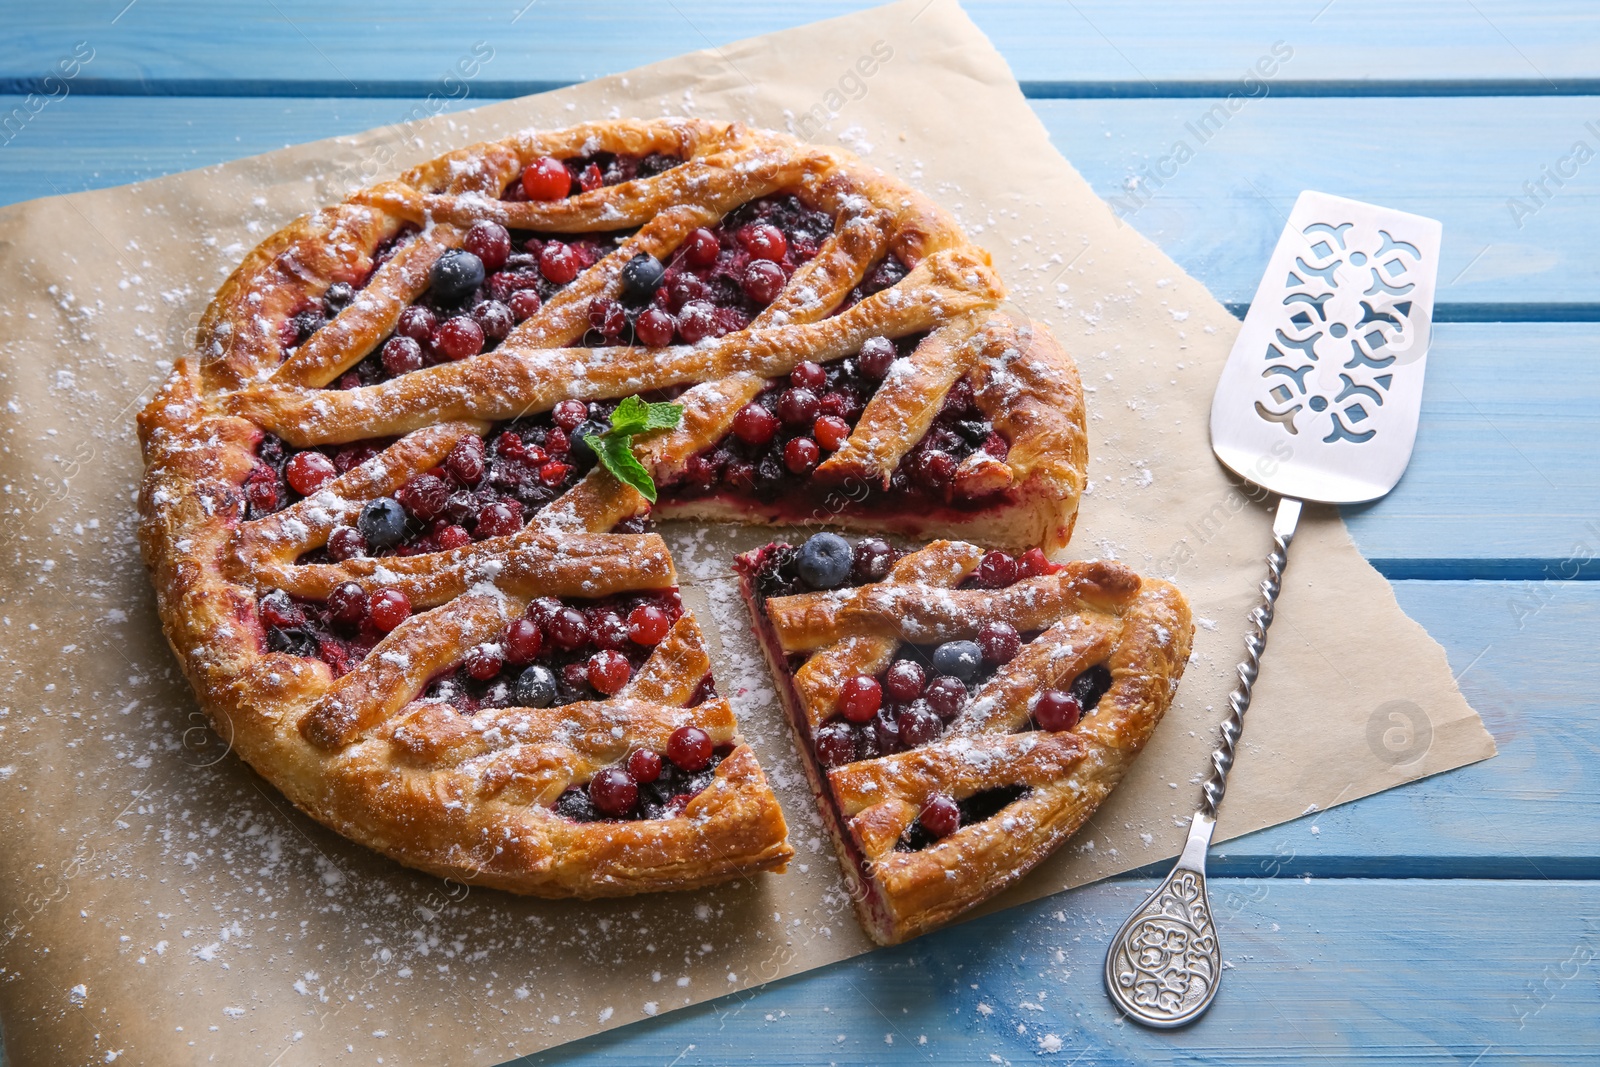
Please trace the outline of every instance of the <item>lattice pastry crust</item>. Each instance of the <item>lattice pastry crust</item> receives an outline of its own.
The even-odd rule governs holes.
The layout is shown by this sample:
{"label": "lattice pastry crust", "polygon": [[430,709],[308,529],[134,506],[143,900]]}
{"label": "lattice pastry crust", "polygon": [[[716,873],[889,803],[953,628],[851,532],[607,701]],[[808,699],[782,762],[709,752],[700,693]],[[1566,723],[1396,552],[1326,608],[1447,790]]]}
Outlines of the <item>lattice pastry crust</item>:
{"label": "lattice pastry crust", "polygon": [[[898,559],[885,581],[847,588],[764,598],[756,588],[759,555],[742,557],[743,585],[802,747],[815,794],[830,825],[863,927],[880,943],[894,944],[932,928],[992,896],[1025,874],[1083,825],[1124,776],[1168,707],[1190,653],[1193,628],[1188,605],[1176,588],[1110,561],[1072,562],[997,589],[959,588],[977,569],[984,552],[969,543],[941,541]],[[815,748],[820,726],[837,718],[844,684],[851,677],[881,675],[908,643],[923,646],[978,637],[985,625],[1000,620],[1030,639],[965,698],[934,741],[825,768]],[[1036,724],[1033,702],[1045,690],[1065,689],[1099,668],[1108,672],[1094,703],[1070,729],[1052,731]],[[936,794],[962,802],[991,797],[981,817],[935,841],[914,840],[913,828]]]}
{"label": "lattice pastry crust", "polygon": [[[706,656],[693,618],[683,615],[619,694],[546,708],[456,706],[438,683],[543,597],[583,601],[672,590],[676,579],[663,542],[639,530],[645,517],[687,516],[776,522],[796,517],[767,499],[681,491],[752,398],[808,361],[842,367],[876,337],[905,348],[840,445],[816,470],[817,484],[855,487],[826,516],[834,523],[914,534],[964,532],[1002,545],[1059,547],[1069,537],[1086,464],[1083,404],[1075,368],[1044,331],[995,313],[1004,295],[985,254],[927,199],[849,155],[736,125],[674,120],[594,123],[463,148],[293,222],[249,253],[206,310],[196,344],[139,418],[147,468],[140,499],[141,535],[165,631],[208,714],[242,756],[308,814],[353,839],[420,869],[535,895],[596,896],[695,886],[784,864],[791,854],[782,815],[725,701],[705,694]],[[519,528],[449,546],[377,558],[335,556],[332,545],[372,500],[402,493],[448,462],[462,442],[576,399],[601,404],[635,394],[673,397],[687,408],[680,429],[638,439],[635,451],[665,492],[655,508],[600,466],[564,485]],[[669,263],[696,231],[781,196],[834,222],[804,262],[786,262],[783,289],[738,329],[671,346],[593,344],[592,310],[623,288],[626,265],[642,252]],[[498,343],[476,355],[368,380],[409,305],[426,299],[438,262],[484,220],[535,234],[542,248],[614,233],[613,247],[553,290]],[[572,821],[550,806],[600,771],[688,723],[707,731],[722,758],[684,807],[631,821]],[[352,582],[366,600],[403,591],[415,614],[372,645],[308,655],[308,637],[264,624],[267,600],[283,596],[310,613]],[[958,391],[988,443],[962,458],[933,507],[883,507],[898,468]],[[591,163],[571,195],[544,202],[518,197],[519,175],[542,158],[667,162],[609,185]],[[291,503],[264,450],[349,455],[359,441],[376,443],[336,476]]]}

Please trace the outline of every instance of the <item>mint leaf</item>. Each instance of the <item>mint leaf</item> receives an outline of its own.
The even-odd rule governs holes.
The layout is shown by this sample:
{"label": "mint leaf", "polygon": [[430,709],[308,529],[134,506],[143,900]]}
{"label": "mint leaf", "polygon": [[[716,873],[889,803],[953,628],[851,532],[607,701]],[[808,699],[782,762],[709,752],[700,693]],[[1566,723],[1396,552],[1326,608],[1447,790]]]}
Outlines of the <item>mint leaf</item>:
{"label": "mint leaf", "polygon": [[657,499],[657,491],[649,472],[633,454],[630,436],[613,437],[608,433],[590,440],[601,463],[620,481],[632,487],[653,504]]}
{"label": "mint leaf", "polygon": [[611,435],[630,435],[644,432],[648,426],[650,409],[653,405],[649,405],[638,396],[625,397],[611,415]]}
{"label": "mint leaf", "polygon": [[680,423],[684,409],[683,405],[672,403],[650,403],[648,407],[645,432],[677,428]]}

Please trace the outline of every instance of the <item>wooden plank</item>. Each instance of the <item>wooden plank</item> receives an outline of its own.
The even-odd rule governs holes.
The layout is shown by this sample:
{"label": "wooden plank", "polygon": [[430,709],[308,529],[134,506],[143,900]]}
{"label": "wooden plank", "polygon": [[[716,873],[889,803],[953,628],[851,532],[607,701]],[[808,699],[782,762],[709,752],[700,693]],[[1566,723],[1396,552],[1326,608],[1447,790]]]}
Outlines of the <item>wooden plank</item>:
{"label": "wooden plank", "polygon": [[[1202,145],[1195,133],[1214,100],[1041,100],[1033,103],[1057,145],[1101,195],[1227,303],[1247,303],[1295,196],[1304,188],[1317,188],[1433,215],[1445,224],[1445,240],[1439,292],[1440,318],[1600,318],[1600,268],[1589,247],[1600,237],[1600,184],[1587,166],[1539,205],[1522,188],[1559,162],[1580,138],[1600,153],[1599,97],[1521,99],[1272,99],[1249,103]],[[0,199],[7,202],[141,179],[310,140],[403,121],[422,100],[78,97],[47,105],[16,130],[0,155]],[[1181,168],[1160,162],[1181,139],[1196,153]],[[1160,186],[1128,187],[1157,165],[1172,173]],[[21,106],[22,98],[0,96],[0,117]],[[1540,305],[1526,314],[1508,306],[1521,301]],[[483,102],[470,96],[448,109]],[[1526,215],[1508,208],[1516,197]]]}
{"label": "wooden plank", "polygon": [[[563,84],[870,6],[872,0],[825,0],[805,5],[714,0],[689,6],[631,0],[603,5],[523,0],[482,8],[411,0],[385,5],[380,18],[362,5],[289,0],[258,6],[220,6],[195,0],[152,4],[72,0],[52,5],[12,5],[0,51],[0,86],[44,73],[81,40],[94,48],[94,59],[80,76],[103,91],[213,93],[227,83],[239,91],[291,94],[411,92],[437,81],[478,40],[493,46],[495,58],[482,77],[505,96],[527,91],[528,82]],[[1203,4],[1085,0],[1072,4],[978,0],[966,8],[1011,64],[1018,78],[1040,91],[1075,91],[1095,84],[1126,92],[1185,83],[1237,82],[1279,40],[1294,52],[1279,78],[1326,92],[1322,83],[1421,80],[1467,92],[1489,80],[1516,82],[1535,91],[1570,91],[1572,81],[1600,75],[1594,44],[1600,13],[1581,0],[1548,0],[1535,4],[1488,0],[1462,5],[1395,5],[1373,0],[1299,0],[1269,5],[1243,0]]]}
{"label": "wooden plank", "polygon": [[583,1067],[659,1064],[990,1063],[1261,1065],[1304,1067],[1305,1063],[1575,1063],[1591,1061],[1600,1039],[1600,883],[1553,881],[1468,881],[1433,883],[1352,880],[1216,879],[1210,889],[1227,967],[1216,1002],[1205,1017],[1187,1030],[1155,1033],[1121,1021],[1102,992],[1101,967],[1110,936],[1154,882],[1112,882],[1045,899],[889,949],[515,1061],[523,1067],[558,1063]]}

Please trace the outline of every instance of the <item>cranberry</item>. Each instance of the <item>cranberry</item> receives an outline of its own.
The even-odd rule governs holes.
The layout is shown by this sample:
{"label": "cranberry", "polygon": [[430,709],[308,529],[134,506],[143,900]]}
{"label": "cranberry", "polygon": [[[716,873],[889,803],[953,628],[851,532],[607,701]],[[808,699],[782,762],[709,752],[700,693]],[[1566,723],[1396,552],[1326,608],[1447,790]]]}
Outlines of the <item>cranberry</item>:
{"label": "cranberry", "polygon": [[984,662],[993,665],[1000,665],[1010,662],[1017,654],[1020,648],[1020,637],[1016,628],[1010,623],[1003,621],[995,621],[985,624],[979,632],[976,639],[981,651]]}
{"label": "cranberry", "polygon": [[755,446],[761,446],[770,442],[777,432],[779,425],[778,419],[762,405],[752,402],[741,409],[735,417],[733,425],[734,434],[744,443]]}
{"label": "cranberry", "polygon": [[846,680],[841,687],[838,704],[840,713],[847,719],[856,723],[864,723],[872,719],[882,705],[882,690],[878,681],[869,675],[859,675]]}
{"label": "cranberry", "polygon": [[332,460],[320,452],[307,451],[295,454],[285,466],[285,479],[294,491],[304,496],[308,496],[316,492],[338,475]]}
{"label": "cranberry", "polygon": [[977,583],[983,587],[993,589],[1003,588],[1014,583],[1018,576],[1018,565],[1016,560],[1008,554],[1000,551],[992,551],[985,554],[980,561],[976,574]]}
{"label": "cranberry", "polygon": [[922,695],[925,683],[925,673],[922,667],[912,660],[898,660],[890,667],[885,676],[884,685],[892,699],[900,703],[909,703]]}
{"label": "cranberry", "polygon": [[436,316],[432,310],[422,305],[413,305],[404,309],[399,315],[396,331],[399,335],[421,343],[429,342],[438,324]]}
{"label": "cranberry", "polygon": [[631,753],[626,764],[628,773],[637,783],[653,783],[660,777],[663,762],[660,754],[648,749],[639,749]]}
{"label": "cranberry", "polygon": [[933,711],[926,701],[918,700],[901,709],[897,720],[901,742],[908,748],[916,748],[936,740],[943,733],[943,723],[939,715]]}
{"label": "cranberry", "polygon": [[797,437],[788,441],[784,448],[784,464],[791,473],[802,476],[807,475],[815,469],[820,458],[820,451],[815,441],[805,437]]}
{"label": "cranberry", "polygon": [[327,543],[328,554],[334,560],[340,562],[365,555],[366,543],[359,531],[353,527],[340,527],[332,532]]}
{"label": "cranberry", "polygon": [[466,234],[463,243],[465,250],[477,256],[488,271],[498,270],[504,265],[511,252],[511,241],[509,233],[505,227],[493,221],[483,220],[473,224]]}
{"label": "cranberry", "polygon": [[563,199],[569,194],[571,186],[571,175],[563,162],[549,155],[536,160],[525,169],[521,178],[523,190],[529,200],[548,201]]}
{"label": "cranberry", "polygon": [[886,337],[879,336],[867,339],[862,346],[856,361],[864,374],[873,379],[880,380],[887,375],[899,354],[893,342]]}
{"label": "cranberry", "polygon": [[895,558],[895,551],[888,542],[880,538],[869,537],[863,539],[855,546],[852,573],[859,582],[878,582],[887,578]]}
{"label": "cranberry", "polygon": [[693,267],[709,267],[715,263],[720,252],[720,245],[716,236],[710,229],[698,228],[690,233],[685,239],[682,246],[684,260]]}
{"label": "cranberry", "polygon": [[823,725],[816,732],[814,746],[818,761],[826,768],[836,767],[855,761],[857,752],[856,732],[844,722],[832,722]]}
{"label": "cranberry", "polygon": [[552,241],[539,253],[539,263],[540,271],[547,280],[556,285],[564,285],[575,279],[582,269],[582,261],[579,255],[570,245],[557,241]]}
{"label": "cranberry", "polygon": [[919,816],[919,823],[934,838],[944,838],[956,832],[960,826],[960,809],[953,797],[944,793],[938,793],[931,797]]}
{"label": "cranberry", "polygon": [[476,485],[481,479],[484,472],[484,447],[482,439],[474,435],[469,435],[457,441],[445,458],[443,465],[452,478],[464,485]]}
{"label": "cranberry", "polygon": [[277,590],[268,594],[260,600],[259,610],[262,621],[268,625],[279,628],[303,626],[306,620],[303,612],[284,591]]}
{"label": "cranberry", "polygon": [[628,626],[620,614],[608,610],[591,614],[591,629],[594,644],[601,649],[618,650],[626,647],[630,639]]}
{"label": "cranberry", "polygon": [[368,606],[368,599],[360,584],[348,582],[338,586],[329,594],[327,605],[331,619],[338,624],[349,627],[359,626],[366,617]]}
{"label": "cranberry", "polygon": [[559,402],[553,407],[551,413],[552,419],[558,427],[569,433],[586,421],[588,417],[588,407],[585,402],[575,399],[567,399]]}
{"label": "cranberry", "polygon": [[808,389],[791,387],[780,395],[777,412],[784,422],[792,426],[810,426],[818,416],[819,410],[817,395]]}
{"label": "cranberry", "polygon": [[635,324],[635,334],[639,342],[649,347],[661,347],[671,344],[678,324],[671,314],[659,308],[652,308],[640,314]]}
{"label": "cranberry", "polygon": [[464,661],[464,668],[471,677],[480,681],[487,681],[498,675],[504,664],[505,658],[499,645],[484,643],[473,647],[467,654]]}
{"label": "cranberry", "polygon": [[1039,693],[1033,704],[1032,711],[1033,717],[1040,729],[1053,732],[1072,730],[1077,724],[1083,711],[1079,700],[1070,693],[1051,688]]}
{"label": "cranberry", "polygon": [[588,309],[588,320],[591,326],[607,338],[614,338],[621,334],[627,323],[626,314],[622,306],[616,301],[606,297],[596,297],[591,300]]}
{"label": "cranberry", "polygon": [[1054,567],[1040,548],[1035,547],[1030,549],[1020,557],[1018,570],[1020,578],[1030,578],[1054,573]]}
{"label": "cranberry", "polygon": [[953,478],[958,464],[954,457],[949,453],[938,449],[931,449],[922,453],[917,459],[914,472],[918,481],[931,491],[940,492],[949,486]]}
{"label": "cranberry", "polygon": [[686,725],[675,730],[669,737],[666,750],[667,758],[679,768],[690,773],[697,773],[709,765],[713,754],[713,744],[708,732],[691,725]]}
{"label": "cranberry", "polygon": [[638,799],[638,785],[624,769],[612,767],[600,770],[589,783],[588,792],[590,800],[601,813],[614,817],[624,816],[633,808]]}
{"label": "cranberry", "polygon": [[741,281],[741,289],[751,301],[760,306],[769,305],[782,291],[788,279],[781,266],[774,262],[764,259],[755,259],[750,262],[746,268]]}
{"label": "cranberry", "polygon": [[685,304],[678,315],[677,330],[680,337],[686,344],[694,344],[717,333],[716,308],[708,302],[697,300]]}
{"label": "cranberry", "polygon": [[510,307],[501,301],[491,299],[480,302],[474,306],[471,313],[472,319],[477,322],[486,339],[498,342],[508,335],[515,323],[515,317]]}
{"label": "cranberry", "polygon": [[645,604],[634,609],[627,618],[628,636],[634,643],[648,647],[658,645],[666,636],[670,627],[668,616],[662,609],[654,605]]}
{"label": "cranberry", "polygon": [[485,339],[483,328],[470,316],[455,316],[442,323],[432,339],[433,348],[452,361],[468,358],[482,351]]}
{"label": "cranberry", "polygon": [[943,720],[948,721],[958,714],[968,695],[966,685],[959,679],[946,674],[935,678],[927,685],[923,695],[928,704]]}
{"label": "cranberry", "polygon": [[517,666],[524,666],[532,662],[539,654],[543,645],[543,635],[538,626],[529,619],[523,618],[513,621],[507,628],[503,638],[504,651],[506,660]]}
{"label": "cranberry", "polygon": [[431,474],[422,474],[413,478],[396,493],[396,498],[415,516],[424,522],[431,521],[444,510],[450,496],[450,487],[444,480]]}
{"label": "cranberry", "polygon": [[471,534],[462,526],[455,524],[440,524],[435,530],[433,536],[440,551],[449,551],[463,547],[472,542]]}
{"label": "cranberry", "polygon": [[375,628],[381,632],[388,633],[404,622],[411,615],[411,605],[408,597],[402,590],[384,589],[369,599],[369,616]]}
{"label": "cranberry", "polygon": [[589,659],[587,665],[587,677],[590,685],[599,692],[609,696],[620,692],[627,683],[631,675],[631,670],[628,660],[617,651],[606,649],[593,654]]}
{"label": "cranberry", "polygon": [[521,502],[513,501],[496,501],[486,506],[479,513],[473,535],[479,540],[513,534],[523,526]]}
{"label": "cranberry", "polygon": [[509,306],[516,321],[520,323],[538,312],[543,304],[537,291],[530,289],[523,289],[513,293],[509,300]]}
{"label": "cranberry", "polygon": [[816,420],[812,429],[813,435],[820,446],[830,452],[837,451],[849,437],[852,427],[843,418],[833,415],[823,415]]}
{"label": "cranberry", "polygon": [[787,250],[787,241],[782,231],[770,224],[754,223],[741,228],[736,235],[739,244],[753,259],[776,261],[783,258]]}
{"label": "cranberry", "polygon": [[591,635],[588,621],[583,613],[572,607],[564,606],[556,612],[546,625],[546,636],[556,645],[565,651],[574,651],[587,645],[590,641]]}
{"label": "cranberry", "polygon": [[557,488],[563,484],[574,468],[569,464],[557,461],[551,461],[543,464],[539,467],[538,476],[541,483],[550,488]]}

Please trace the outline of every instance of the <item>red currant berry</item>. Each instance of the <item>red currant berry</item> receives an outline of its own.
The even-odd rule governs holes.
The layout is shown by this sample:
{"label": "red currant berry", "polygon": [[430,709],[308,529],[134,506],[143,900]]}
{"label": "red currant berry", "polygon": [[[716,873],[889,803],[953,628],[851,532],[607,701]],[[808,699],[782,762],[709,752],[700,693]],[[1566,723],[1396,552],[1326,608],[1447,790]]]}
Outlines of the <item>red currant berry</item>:
{"label": "red currant berry", "polygon": [[366,549],[365,539],[355,527],[340,527],[332,532],[327,543],[328,554],[334,560],[340,562],[365,555]]}
{"label": "red currant berry", "polygon": [[593,654],[589,659],[587,665],[587,676],[589,683],[596,691],[609,696],[620,692],[626,685],[631,675],[631,668],[627,659],[617,651],[606,649]]}
{"label": "red currant berry", "polygon": [[816,467],[820,458],[820,451],[815,441],[805,437],[797,437],[790,440],[785,444],[783,456],[785,466],[791,473],[801,476],[809,475]]}
{"label": "red currant berry", "polygon": [[434,312],[426,306],[413,305],[404,309],[399,315],[396,331],[399,335],[421,343],[429,342],[438,323]]}
{"label": "red currant berry", "polygon": [[622,306],[616,301],[606,297],[595,297],[590,302],[588,310],[588,319],[590,326],[608,338],[615,338],[620,334],[627,324],[626,314]]}
{"label": "red currant berry", "polygon": [[977,583],[983,587],[993,589],[1003,588],[1014,583],[1018,575],[1018,565],[1016,560],[1008,554],[1000,551],[990,551],[982,557],[976,572]]}
{"label": "red currant berry", "polygon": [[635,334],[639,342],[649,347],[663,347],[671,344],[678,324],[671,314],[659,308],[651,308],[640,314],[635,324]]}
{"label": "red currant berry", "polygon": [[464,237],[463,246],[465,250],[477,256],[487,271],[499,270],[505,263],[511,252],[510,234],[504,226],[496,222],[484,220],[473,224]]}
{"label": "red currant berry", "polygon": [[421,368],[424,364],[424,356],[421,344],[410,337],[397,335],[389,339],[381,349],[380,360],[386,373],[392,376],[398,376]]}
{"label": "red currant berry", "polygon": [[647,784],[655,781],[660,777],[663,762],[660,754],[648,749],[639,749],[631,753],[626,763],[628,774],[637,782]]}
{"label": "red currant berry", "polygon": [[944,838],[956,832],[960,826],[960,809],[953,797],[943,793],[939,793],[931,797],[919,816],[919,822],[930,835],[936,838]]}
{"label": "red currant berry", "polygon": [[538,312],[543,304],[537,291],[530,289],[522,289],[512,294],[509,301],[509,306],[516,321],[520,323]]}
{"label": "red currant berry", "polygon": [[909,703],[922,695],[925,683],[925,673],[922,667],[912,660],[898,660],[886,672],[884,686],[893,700],[899,703]]}
{"label": "red currant berry", "polygon": [[854,761],[857,756],[857,732],[844,722],[832,722],[823,725],[816,732],[814,746],[818,761],[826,768],[838,767]]}
{"label": "red currant berry", "polygon": [[570,245],[557,241],[552,241],[544,247],[539,256],[540,271],[547,280],[556,285],[564,285],[572,281],[582,270],[582,261],[580,256]]}
{"label": "red currant berry", "polygon": [[482,301],[474,306],[471,313],[473,320],[477,322],[487,340],[498,342],[508,335],[515,323],[515,317],[510,307],[501,301],[492,299]]}
{"label": "red currant berry", "polygon": [[864,723],[872,719],[882,705],[882,691],[878,680],[868,675],[859,675],[846,680],[841,687],[838,704],[839,711],[847,719],[856,723]]}
{"label": "red currant berry", "polygon": [[408,596],[401,590],[385,589],[371,597],[369,603],[369,616],[374,626],[381,632],[388,633],[403,623],[411,615],[411,606]]}
{"label": "red currant berry", "polygon": [[931,449],[919,455],[915,463],[914,472],[917,479],[922,485],[934,492],[941,492],[948,487],[953,479],[958,463],[950,453],[936,449]]}
{"label": "red currant berry", "polygon": [[943,724],[940,718],[925,701],[916,701],[901,709],[897,718],[900,742],[907,748],[916,748],[936,740],[943,733]]}
{"label": "red currant berry", "polygon": [[878,582],[887,578],[896,557],[893,547],[886,541],[880,538],[869,537],[863,539],[855,546],[852,573],[856,580],[863,583]]}
{"label": "red currant berry", "polygon": [[632,810],[638,799],[638,785],[624,769],[612,767],[600,770],[590,782],[588,789],[589,798],[600,812],[611,817],[622,817]]}
{"label": "red currant berry", "polygon": [[529,619],[523,618],[512,621],[507,628],[503,637],[504,652],[506,660],[514,665],[523,666],[531,663],[539,654],[543,645],[543,636],[539,627]]}
{"label": "red currant berry", "polygon": [[1020,636],[1017,630],[1012,624],[1002,621],[994,621],[984,625],[978,634],[976,640],[981,651],[984,662],[993,665],[1000,665],[1008,663],[1016,656],[1020,648]]}
{"label": "red currant berry", "polygon": [[852,427],[843,418],[833,415],[823,415],[816,420],[812,428],[813,436],[821,447],[830,452],[838,451],[849,437]]}
{"label": "red currant berry", "polygon": [[716,261],[720,252],[720,245],[716,236],[710,229],[698,228],[689,234],[682,244],[684,259],[690,266],[703,268],[713,265]]}
{"label": "red currant berry", "polygon": [[269,466],[257,466],[247,480],[244,489],[247,501],[256,512],[269,512],[277,507],[280,495],[275,473]]}
{"label": "red currant berry", "polygon": [[530,603],[525,613],[528,619],[543,629],[548,629],[550,623],[564,607],[561,601],[552,597],[540,597]]}
{"label": "red currant berry", "polygon": [[781,266],[774,262],[764,259],[754,259],[748,265],[741,280],[741,289],[755,305],[764,306],[771,303],[782,291],[787,279]]}
{"label": "red currant berry", "polygon": [[880,380],[888,374],[898,355],[896,347],[888,338],[880,336],[867,339],[862,345],[857,360],[860,370],[871,379]]}
{"label": "red currant berry", "polygon": [[432,340],[433,347],[451,361],[468,358],[482,351],[485,339],[482,327],[468,315],[454,316],[440,325]]}
{"label": "red currant berry", "polygon": [[787,250],[787,241],[782,231],[770,224],[756,223],[742,227],[735,236],[742,248],[754,259],[778,261],[783,258]]}
{"label": "red currant berry", "polygon": [[965,684],[959,679],[952,676],[945,675],[934,678],[924,690],[923,697],[942,720],[948,721],[956,716],[967,699],[968,693]]}
{"label": "red currant berry", "polygon": [[1046,689],[1036,697],[1032,710],[1033,716],[1040,729],[1054,732],[1071,730],[1077,725],[1082,713],[1081,703],[1072,694],[1058,689]]}
{"label": "red currant berry", "polygon": [[826,383],[826,372],[822,365],[810,360],[806,360],[798,364],[791,372],[789,376],[790,384],[796,387],[809,389],[814,391],[822,388]]}
{"label": "red currant berry", "polygon": [[285,479],[293,490],[303,496],[308,496],[316,492],[338,475],[332,461],[323,453],[312,451],[296,453],[287,463],[285,469]]}
{"label": "red currant berry", "polygon": [[591,639],[589,624],[583,613],[574,608],[564,606],[554,614],[546,626],[546,635],[558,647],[567,651],[573,651],[588,645]]}
{"label": "red currant berry", "polygon": [[713,754],[713,742],[706,730],[690,725],[677,728],[669,737],[666,752],[668,759],[680,769],[692,773],[697,773],[709,765]]}
{"label": "red currant berry", "polygon": [[498,675],[504,664],[504,656],[500,646],[486,643],[477,645],[468,652],[464,661],[464,668],[471,677],[481,681],[487,681]]}
{"label": "red currant berry", "polygon": [[619,650],[627,646],[630,639],[627,624],[621,615],[614,611],[607,610],[591,614],[591,629],[594,644],[601,649]]}
{"label": "red currant berry", "polygon": [[552,201],[566,198],[571,189],[571,175],[563,162],[552,157],[546,156],[536,160],[525,169],[522,175],[522,187],[529,200],[540,201]]}
{"label": "red currant berry", "polygon": [[687,273],[675,274],[663,288],[667,294],[667,306],[676,314],[691,302],[705,300],[708,294],[708,287],[697,275]]}
{"label": "red currant berry", "polygon": [[347,627],[359,626],[366,617],[368,606],[368,599],[360,584],[348,582],[338,586],[330,593],[327,601],[330,617],[334,622]]}
{"label": "red currant berry", "polygon": [[769,443],[777,432],[779,425],[778,419],[768,410],[760,404],[752,402],[741,409],[735,417],[733,427],[735,436],[748,445],[759,446]]}
{"label": "red currant berry", "polygon": [[819,403],[816,394],[808,389],[790,387],[779,396],[778,414],[786,424],[793,426],[811,426],[819,414]]}
{"label": "red currant berry", "polygon": [[636,644],[649,647],[659,644],[666,636],[671,626],[666,612],[654,605],[647,604],[636,608],[629,614],[627,621],[629,638]]}
{"label": "red currant berry", "polygon": [[683,305],[678,315],[677,326],[678,335],[685,344],[695,344],[706,338],[715,336],[717,331],[716,308],[709,303],[701,300],[696,300]]}
{"label": "red currant berry", "polygon": [[551,411],[552,419],[558,427],[569,433],[579,427],[588,417],[588,407],[585,402],[575,399],[569,399],[558,402]]}

